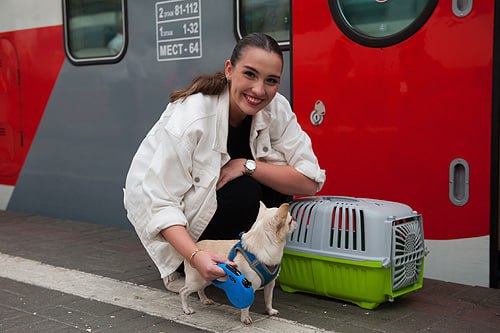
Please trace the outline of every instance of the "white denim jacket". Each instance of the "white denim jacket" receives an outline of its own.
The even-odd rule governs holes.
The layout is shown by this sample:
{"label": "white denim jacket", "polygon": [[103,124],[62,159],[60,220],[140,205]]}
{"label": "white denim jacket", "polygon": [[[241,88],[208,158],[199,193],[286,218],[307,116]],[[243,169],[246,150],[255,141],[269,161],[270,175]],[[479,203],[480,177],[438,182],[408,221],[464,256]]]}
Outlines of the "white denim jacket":
{"label": "white denim jacket", "polygon": [[[124,194],[124,202],[127,214],[146,250],[159,269],[162,279],[175,271],[183,259],[161,235],[159,231],[174,225],[185,225],[191,237],[197,240],[215,213],[217,205],[215,189],[221,167],[230,160],[227,150],[227,142],[229,118],[229,94],[227,90],[219,96],[196,94],[170,104],[144,139],[134,157],[126,179]],[[287,100],[278,93],[270,104],[255,115],[251,126],[250,143],[251,152],[255,159],[278,165],[291,165],[300,172],[318,183],[318,192],[323,185],[325,180],[325,171],[320,169],[317,159],[313,152],[310,139],[301,129]]]}

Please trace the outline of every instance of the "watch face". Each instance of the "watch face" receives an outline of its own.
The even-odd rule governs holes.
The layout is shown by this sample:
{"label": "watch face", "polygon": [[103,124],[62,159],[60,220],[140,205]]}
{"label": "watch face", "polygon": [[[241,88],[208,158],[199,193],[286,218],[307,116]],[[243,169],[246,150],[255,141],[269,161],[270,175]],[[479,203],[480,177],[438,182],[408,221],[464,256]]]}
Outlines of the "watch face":
{"label": "watch face", "polygon": [[247,160],[246,165],[247,168],[251,170],[253,170],[256,168],[256,164],[255,161],[251,160]]}

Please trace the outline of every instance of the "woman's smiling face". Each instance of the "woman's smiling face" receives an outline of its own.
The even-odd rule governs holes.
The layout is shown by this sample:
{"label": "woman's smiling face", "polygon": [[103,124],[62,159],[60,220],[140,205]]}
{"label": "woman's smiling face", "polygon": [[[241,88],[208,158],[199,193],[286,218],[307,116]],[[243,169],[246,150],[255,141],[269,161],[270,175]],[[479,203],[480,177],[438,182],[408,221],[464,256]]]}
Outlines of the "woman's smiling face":
{"label": "woman's smiling face", "polygon": [[252,116],[269,104],[278,91],[283,64],[280,56],[275,53],[256,47],[247,47],[242,53],[241,57],[234,66],[229,60],[226,61],[225,70],[226,77],[230,82],[230,121],[231,125],[236,126],[248,115]]}

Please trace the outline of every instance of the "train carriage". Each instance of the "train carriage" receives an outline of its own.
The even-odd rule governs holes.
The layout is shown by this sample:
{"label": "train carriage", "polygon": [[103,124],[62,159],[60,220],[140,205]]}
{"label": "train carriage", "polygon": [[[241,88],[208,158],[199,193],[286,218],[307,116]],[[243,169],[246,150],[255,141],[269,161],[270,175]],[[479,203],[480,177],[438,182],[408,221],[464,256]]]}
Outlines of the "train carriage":
{"label": "train carriage", "polygon": [[287,0],[169,0],[165,1],[143,0],[5,0],[0,3],[0,208],[129,228],[122,202],[121,191],[131,159],[143,137],[165,108],[170,91],[188,84],[194,76],[221,70],[238,37],[253,31],[267,32],[279,41],[284,50],[285,66],[280,91],[290,99],[301,126],[310,135],[321,165],[327,171],[327,182],[319,195],[338,195],[395,201],[407,204],[424,216],[425,241],[430,253],[426,258],[425,275],[432,278],[474,285],[498,287],[499,231],[499,63],[498,8],[494,0],[317,0],[313,1]]}

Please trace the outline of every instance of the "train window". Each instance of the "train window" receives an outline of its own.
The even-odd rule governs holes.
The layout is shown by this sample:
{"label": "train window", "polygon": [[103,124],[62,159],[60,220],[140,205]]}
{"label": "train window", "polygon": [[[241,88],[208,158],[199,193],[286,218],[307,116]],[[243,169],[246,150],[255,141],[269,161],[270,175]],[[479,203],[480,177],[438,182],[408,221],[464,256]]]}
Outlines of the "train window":
{"label": "train window", "polygon": [[63,0],[64,10],[65,46],[68,57],[74,64],[104,63],[117,62],[122,58],[126,49],[126,22],[125,18],[126,10],[126,5],[125,0]]}
{"label": "train window", "polygon": [[363,45],[373,47],[383,47],[392,45],[400,42],[406,39],[419,30],[421,26],[425,23],[432,13],[436,5],[438,0],[409,0],[401,1],[379,0],[329,0],[329,5],[334,19],[340,29],[349,37],[353,40]]}
{"label": "train window", "polygon": [[237,22],[236,26],[239,39],[248,34],[254,32],[260,32],[268,34],[277,40],[281,46],[288,47],[290,43],[290,0],[236,0],[236,18]]}

